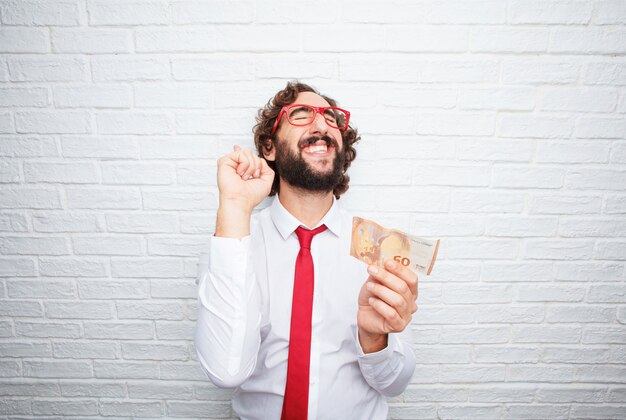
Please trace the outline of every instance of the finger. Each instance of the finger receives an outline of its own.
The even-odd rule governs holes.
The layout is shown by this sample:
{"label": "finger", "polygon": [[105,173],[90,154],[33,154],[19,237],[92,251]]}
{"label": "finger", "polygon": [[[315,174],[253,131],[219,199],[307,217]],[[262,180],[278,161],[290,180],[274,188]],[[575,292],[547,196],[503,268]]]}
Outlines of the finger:
{"label": "finger", "polygon": [[371,265],[368,267],[368,271],[371,276],[382,284],[402,295],[408,297],[412,297],[412,293],[407,282],[393,274],[382,268],[375,265]]}
{"label": "finger", "polygon": [[235,144],[233,147],[233,151],[237,152],[241,150],[241,147],[240,146]]}
{"label": "finger", "polygon": [[384,321],[383,330],[386,332],[398,332],[403,330],[406,324],[403,318],[399,315],[397,311],[378,298],[370,297],[368,300],[368,302],[377,313],[383,317]]}
{"label": "finger", "polygon": [[413,300],[406,300],[405,297],[383,285],[372,282],[367,282],[367,289],[373,293],[377,297],[393,308],[402,315],[408,315],[413,305]]}
{"label": "finger", "polygon": [[390,259],[385,261],[385,268],[398,277],[402,279],[406,282],[414,297],[417,297],[417,293],[418,277],[413,271],[394,260]]}
{"label": "finger", "polygon": [[243,175],[242,175],[244,179],[247,179],[252,178],[257,168],[257,162],[256,158],[249,149],[247,149],[243,151],[243,152],[247,159],[249,163],[249,167],[246,170]]}
{"label": "finger", "polygon": [[274,171],[270,168],[266,160],[261,158],[261,163],[260,174],[261,178],[266,179],[273,179],[274,175]]}

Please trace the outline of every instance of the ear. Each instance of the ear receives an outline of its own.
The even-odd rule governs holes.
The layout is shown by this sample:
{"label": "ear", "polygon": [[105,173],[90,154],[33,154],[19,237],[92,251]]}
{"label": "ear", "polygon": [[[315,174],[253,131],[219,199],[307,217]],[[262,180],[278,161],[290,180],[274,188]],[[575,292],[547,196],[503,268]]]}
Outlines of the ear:
{"label": "ear", "polygon": [[276,148],[275,147],[272,140],[271,139],[266,141],[266,147],[263,148],[263,154],[266,160],[271,161],[275,161]]}

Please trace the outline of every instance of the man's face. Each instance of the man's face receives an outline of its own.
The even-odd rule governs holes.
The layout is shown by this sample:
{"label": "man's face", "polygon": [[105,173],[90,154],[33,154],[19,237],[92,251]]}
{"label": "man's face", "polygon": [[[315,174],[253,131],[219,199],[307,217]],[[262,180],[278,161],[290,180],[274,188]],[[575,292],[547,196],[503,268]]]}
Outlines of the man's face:
{"label": "man's face", "polygon": [[[327,125],[322,115],[317,114],[313,122],[307,126],[293,126],[288,121],[286,115],[282,116],[279,127],[275,136],[275,147],[272,153],[266,157],[270,160],[275,160],[277,173],[292,186],[311,191],[331,191],[340,183],[343,173],[344,158],[341,131]],[[331,106],[322,97],[312,92],[300,92],[294,103],[305,104],[322,107]]]}

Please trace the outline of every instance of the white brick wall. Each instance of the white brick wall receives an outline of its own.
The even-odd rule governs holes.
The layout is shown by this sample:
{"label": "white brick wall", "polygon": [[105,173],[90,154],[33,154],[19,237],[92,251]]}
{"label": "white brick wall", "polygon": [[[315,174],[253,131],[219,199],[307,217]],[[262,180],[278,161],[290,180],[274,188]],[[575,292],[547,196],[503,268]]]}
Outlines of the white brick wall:
{"label": "white brick wall", "polygon": [[215,389],[201,373],[193,347],[196,261],[213,229],[216,206],[215,159],[237,143],[250,146],[255,111],[291,78],[308,82],[350,109],[363,138],[352,170],[352,189],[341,201],[358,213],[418,235],[442,238],[443,244],[434,275],[421,279],[419,306],[412,328],[417,363],[415,376],[405,394],[390,400],[390,419],[428,419],[610,419],[626,417],[626,0],[394,0],[385,2],[174,0],[0,0],[0,418],[232,418],[229,390]]}

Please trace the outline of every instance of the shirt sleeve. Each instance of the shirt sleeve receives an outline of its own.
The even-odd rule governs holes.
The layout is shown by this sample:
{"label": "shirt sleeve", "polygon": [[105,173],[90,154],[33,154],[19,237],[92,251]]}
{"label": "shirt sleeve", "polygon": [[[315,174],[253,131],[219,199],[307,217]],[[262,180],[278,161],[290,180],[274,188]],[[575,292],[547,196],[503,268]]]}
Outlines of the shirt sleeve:
{"label": "shirt sleeve", "polygon": [[369,385],[386,397],[392,397],[401,394],[407,387],[413,375],[416,363],[415,356],[411,347],[406,341],[400,339],[400,334],[392,333],[388,334],[388,342],[387,347],[377,352],[365,354],[362,349],[358,337],[358,327],[354,327],[354,335],[356,342],[358,357],[358,361],[362,374]]}
{"label": "shirt sleeve", "polygon": [[195,335],[195,345],[198,358],[203,369],[214,384],[220,387],[237,387],[251,375],[255,368],[260,344],[260,327],[261,321],[260,294],[252,267],[249,250],[250,244],[250,235],[241,239],[217,237],[211,237],[209,252],[201,255],[199,264],[198,313]]}

